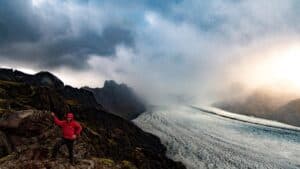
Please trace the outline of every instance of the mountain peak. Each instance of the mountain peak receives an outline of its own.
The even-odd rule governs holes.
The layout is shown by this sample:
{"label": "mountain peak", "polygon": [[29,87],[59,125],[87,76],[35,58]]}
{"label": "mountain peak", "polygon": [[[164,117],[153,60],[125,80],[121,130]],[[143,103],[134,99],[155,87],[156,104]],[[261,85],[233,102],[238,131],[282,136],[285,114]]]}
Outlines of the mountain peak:
{"label": "mountain peak", "polygon": [[44,86],[49,86],[57,88],[62,88],[64,87],[64,83],[57,77],[49,72],[45,71],[42,71],[34,75],[32,79],[31,79],[33,83],[34,84]]}
{"label": "mountain peak", "polygon": [[139,97],[137,95],[132,89],[125,84],[123,83],[119,84],[113,80],[106,80],[103,87],[101,88],[94,88],[84,87],[84,89],[91,91],[94,95],[98,103],[104,106],[104,108],[110,112],[123,118],[129,120],[131,120],[135,118],[146,110],[145,102]]}
{"label": "mountain peak", "polygon": [[111,87],[122,86],[126,86],[127,88],[127,85],[123,83],[119,84],[115,81],[113,80],[105,80],[103,88],[104,86],[104,88]]}
{"label": "mountain peak", "polygon": [[0,79],[3,80],[10,81],[21,82],[32,85],[37,86],[47,86],[56,88],[61,89],[64,87],[64,83],[57,77],[51,73],[47,71],[42,71],[37,73],[33,75],[24,73],[18,70],[12,69],[0,69]]}

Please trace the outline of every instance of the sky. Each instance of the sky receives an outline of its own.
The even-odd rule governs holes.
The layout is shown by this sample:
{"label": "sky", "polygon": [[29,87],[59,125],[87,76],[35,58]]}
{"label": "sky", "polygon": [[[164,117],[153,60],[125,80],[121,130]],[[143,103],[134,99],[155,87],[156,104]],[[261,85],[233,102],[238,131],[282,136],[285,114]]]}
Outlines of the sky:
{"label": "sky", "polygon": [[77,87],[85,86],[96,87],[102,87],[105,80],[114,80],[120,83],[125,83],[134,88],[138,93],[154,103],[174,101],[210,102],[228,94],[234,94],[232,90],[239,88],[254,88],[265,85],[288,84],[300,89],[300,81],[297,77],[297,71],[300,72],[300,43],[300,0],[294,0],[139,0],[4,0],[0,0],[0,66],[17,69],[30,73],[35,73],[39,71],[50,71],[60,78],[67,84]]}

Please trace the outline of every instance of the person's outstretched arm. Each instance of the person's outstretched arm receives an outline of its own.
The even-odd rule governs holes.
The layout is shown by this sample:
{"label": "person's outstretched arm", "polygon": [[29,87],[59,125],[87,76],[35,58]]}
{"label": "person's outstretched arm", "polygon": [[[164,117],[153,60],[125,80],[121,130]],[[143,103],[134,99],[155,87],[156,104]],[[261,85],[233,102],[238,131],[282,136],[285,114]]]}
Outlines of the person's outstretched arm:
{"label": "person's outstretched arm", "polygon": [[51,114],[54,118],[54,123],[59,126],[62,126],[63,125],[63,121],[59,120],[56,116],[55,113],[51,112]]}

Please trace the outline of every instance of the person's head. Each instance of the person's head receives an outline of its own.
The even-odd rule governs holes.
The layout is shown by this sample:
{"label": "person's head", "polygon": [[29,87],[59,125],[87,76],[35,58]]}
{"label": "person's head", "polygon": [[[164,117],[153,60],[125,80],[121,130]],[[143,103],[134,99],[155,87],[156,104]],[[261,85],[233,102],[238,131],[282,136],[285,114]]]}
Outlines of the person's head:
{"label": "person's head", "polygon": [[66,118],[68,122],[72,121],[74,117],[73,113],[69,112],[68,112],[66,116]]}

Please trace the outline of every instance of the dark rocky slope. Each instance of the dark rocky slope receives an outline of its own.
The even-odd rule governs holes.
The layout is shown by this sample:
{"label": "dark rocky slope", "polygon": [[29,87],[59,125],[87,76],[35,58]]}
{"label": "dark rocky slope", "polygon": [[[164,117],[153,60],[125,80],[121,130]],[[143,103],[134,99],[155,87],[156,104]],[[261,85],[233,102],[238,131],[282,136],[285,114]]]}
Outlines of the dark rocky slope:
{"label": "dark rocky slope", "polygon": [[137,168],[158,169],[163,168],[170,169],[185,168],[181,163],[172,161],[165,156],[166,150],[158,138],[141,130],[131,122],[109,113],[102,105],[97,103],[92,93],[86,90],[73,88],[69,86],[61,86],[62,82],[54,76],[48,73],[42,73],[39,79],[33,78],[38,75],[29,75],[10,70],[2,69],[0,73],[0,168],[70,168],[66,157],[66,148],[62,152],[62,157],[55,161],[48,161],[50,150],[59,136],[59,128],[54,125],[49,113],[51,111],[57,112],[57,114],[61,119],[67,111],[73,111],[76,118],[83,124],[84,128],[83,133],[76,145],[76,154],[78,161],[76,168]]}
{"label": "dark rocky slope", "polygon": [[124,84],[118,84],[114,81],[112,80],[108,80],[110,81],[105,81],[103,88],[91,88],[85,87],[86,90],[92,91],[98,103],[100,103],[104,108],[110,112],[123,118],[129,120],[131,120],[135,118],[146,110],[145,107],[145,103],[143,103],[142,99],[137,96],[131,88]]}

